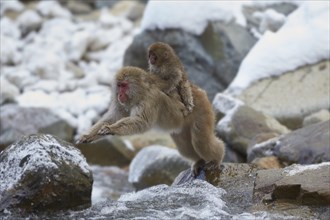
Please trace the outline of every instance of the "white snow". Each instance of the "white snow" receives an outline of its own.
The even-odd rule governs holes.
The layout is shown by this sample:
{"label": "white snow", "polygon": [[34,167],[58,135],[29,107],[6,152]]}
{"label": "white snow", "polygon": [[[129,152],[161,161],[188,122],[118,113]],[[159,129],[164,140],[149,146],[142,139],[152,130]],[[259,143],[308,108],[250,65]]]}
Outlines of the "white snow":
{"label": "white snow", "polygon": [[[155,29],[157,28],[163,30],[167,28],[177,28],[185,30],[193,34],[200,35],[206,27],[208,23],[208,21],[215,20],[223,21],[227,23],[234,19],[234,15],[226,6],[227,1],[159,1],[149,1],[146,7],[143,18],[141,22],[141,26],[143,30]],[[240,2],[235,1],[235,5],[239,5]],[[234,7],[229,8],[233,9]]]}
{"label": "white snow", "polygon": [[[80,168],[84,173],[89,174],[90,170],[88,165],[85,159],[78,149],[74,147],[69,145],[65,147],[60,144],[53,136],[49,135],[43,135],[38,141],[30,142],[26,142],[22,145],[18,145],[16,142],[7,149],[7,153],[8,157],[4,158],[1,162],[0,171],[0,177],[1,181],[0,188],[0,192],[3,192],[5,190],[9,190],[16,185],[21,178],[26,172],[35,171],[43,167],[49,169],[57,169],[58,167],[56,163],[52,159],[50,155],[55,155],[58,157],[58,161],[64,161]],[[21,164],[25,159],[23,158],[28,158],[27,163]]]}
{"label": "white snow", "polygon": [[319,164],[305,165],[301,165],[295,164],[291,166],[284,170],[285,173],[289,176],[297,175],[298,174],[304,172],[308,170],[315,170],[320,168],[324,166],[328,166],[330,173],[330,162],[324,162]]}
{"label": "white snow", "polygon": [[19,1],[17,0],[9,0],[11,1],[7,0],[8,1],[4,0],[5,1],[0,1],[0,15],[4,15],[3,14],[8,11],[13,11],[18,12],[23,10],[24,8],[23,4]]}
{"label": "white snow", "polygon": [[[107,110],[111,95],[110,84],[115,74],[123,65],[124,52],[132,41],[137,29],[131,21],[111,15],[108,10],[104,9],[99,20],[91,21],[75,20],[69,11],[56,1],[39,1],[35,9],[26,9],[16,20],[12,20],[7,17],[1,17],[0,26],[1,48],[0,46],[1,75],[9,82],[19,88],[21,93],[17,96],[16,101],[19,105],[26,107],[41,107],[50,108],[54,113],[67,121],[76,128],[79,136],[81,132],[85,131],[97,120],[101,113]],[[20,3],[24,10],[24,5],[17,1],[7,4],[10,1],[1,1],[1,10],[13,10]]]}
{"label": "white snow", "polygon": [[263,78],[271,76],[276,76],[295,69],[306,64],[312,64],[322,60],[330,58],[330,42],[329,38],[330,32],[329,25],[330,10],[329,1],[305,1],[299,8],[289,15],[284,25],[275,33],[268,31],[262,36],[243,61],[240,67],[237,75],[227,90],[230,93],[238,93],[243,89],[247,87],[252,83]]}

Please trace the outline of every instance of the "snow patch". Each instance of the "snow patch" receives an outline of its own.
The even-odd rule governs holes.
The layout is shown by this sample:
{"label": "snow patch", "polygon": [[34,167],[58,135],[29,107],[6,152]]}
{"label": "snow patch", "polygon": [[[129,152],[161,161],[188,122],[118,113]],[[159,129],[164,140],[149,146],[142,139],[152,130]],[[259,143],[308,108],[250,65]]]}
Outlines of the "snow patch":
{"label": "snow patch", "polygon": [[330,59],[330,41],[329,37],[330,33],[330,26],[329,22],[330,12],[330,2],[326,1],[322,2],[306,1],[295,11],[288,16],[286,22],[279,31],[275,33],[267,31],[260,39],[252,49],[243,61],[240,67],[237,75],[229,87],[226,92],[233,93],[238,93],[243,89],[247,88],[251,84],[256,81],[271,76],[277,76],[286,72],[294,70],[299,67],[308,64],[313,64],[325,59]]}
{"label": "snow patch", "polygon": [[301,165],[295,164],[291,166],[283,171],[289,176],[293,176],[306,171],[309,170],[316,170],[324,166],[328,166],[330,172],[330,162],[322,162],[324,163],[309,165]]}

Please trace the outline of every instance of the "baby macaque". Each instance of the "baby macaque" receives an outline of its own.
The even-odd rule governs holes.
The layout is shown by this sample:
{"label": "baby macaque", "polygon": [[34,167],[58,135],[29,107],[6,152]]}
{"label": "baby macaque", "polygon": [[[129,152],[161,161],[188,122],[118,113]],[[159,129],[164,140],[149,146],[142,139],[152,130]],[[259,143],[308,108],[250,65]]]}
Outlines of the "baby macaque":
{"label": "baby macaque", "polygon": [[167,94],[170,95],[173,90],[177,89],[182,101],[186,108],[183,112],[185,116],[192,112],[194,105],[193,97],[192,93],[191,84],[189,81],[183,65],[173,49],[170,45],[161,42],[157,42],[149,46],[148,51],[148,58],[149,68],[150,72],[156,75],[162,79],[158,85],[161,90]]}

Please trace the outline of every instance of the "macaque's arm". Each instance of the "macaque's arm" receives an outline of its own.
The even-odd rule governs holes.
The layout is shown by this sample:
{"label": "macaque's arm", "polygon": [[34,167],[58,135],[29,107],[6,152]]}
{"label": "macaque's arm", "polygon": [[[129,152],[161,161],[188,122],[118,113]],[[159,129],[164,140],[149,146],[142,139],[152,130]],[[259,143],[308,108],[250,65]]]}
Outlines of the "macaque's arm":
{"label": "macaque's arm", "polygon": [[117,109],[121,107],[117,105],[119,104],[114,100],[113,99],[110,105],[110,108],[95,125],[92,126],[92,127],[87,134],[84,135],[77,140],[76,144],[85,143],[89,143],[98,139],[102,137],[102,136],[98,134],[99,130],[105,125],[109,125],[114,123],[121,118],[125,116],[124,115],[123,109]]}

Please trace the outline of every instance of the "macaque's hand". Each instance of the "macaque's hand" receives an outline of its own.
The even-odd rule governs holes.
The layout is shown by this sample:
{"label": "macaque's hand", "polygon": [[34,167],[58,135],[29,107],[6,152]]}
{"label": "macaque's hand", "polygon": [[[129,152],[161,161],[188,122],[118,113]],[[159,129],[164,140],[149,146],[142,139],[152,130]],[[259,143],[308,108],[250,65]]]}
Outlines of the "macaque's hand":
{"label": "macaque's hand", "polygon": [[76,142],[76,144],[89,143],[96,139],[96,136],[88,135],[84,135],[80,137]]}
{"label": "macaque's hand", "polygon": [[99,131],[98,130],[98,135],[114,135],[114,132],[111,130],[111,126],[107,125],[103,125]]}

